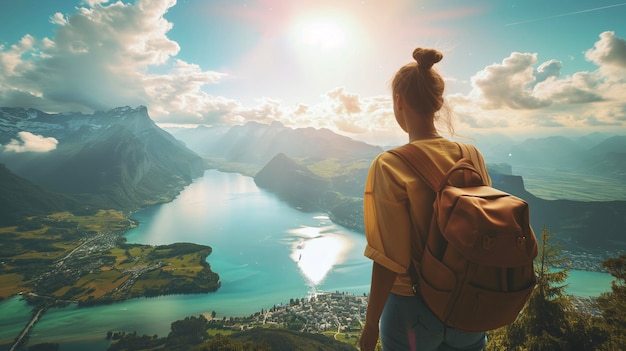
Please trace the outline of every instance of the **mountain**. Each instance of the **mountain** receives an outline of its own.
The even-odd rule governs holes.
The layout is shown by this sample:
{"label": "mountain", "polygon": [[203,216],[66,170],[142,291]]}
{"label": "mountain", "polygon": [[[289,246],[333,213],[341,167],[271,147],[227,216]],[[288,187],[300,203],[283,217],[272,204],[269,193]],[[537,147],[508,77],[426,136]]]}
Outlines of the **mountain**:
{"label": "mountain", "polygon": [[620,179],[626,180],[626,136],[613,136],[601,142],[589,150],[590,158],[589,156],[587,165],[588,169],[599,174]]}
{"label": "mountain", "polygon": [[[305,165],[292,159],[282,153],[275,156],[254,178],[255,183],[260,187],[274,193],[279,197],[293,206],[308,211],[325,211],[334,222],[355,230],[363,231],[362,190],[367,168],[356,168],[342,175],[334,177],[322,177],[314,173]],[[361,176],[355,178],[353,174],[360,174]],[[350,195],[351,191],[359,193]],[[358,191],[350,190],[357,187]]]}
{"label": "mountain", "polygon": [[78,207],[79,205],[78,201],[66,195],[50,192],[12,173],[4,164],[0,164],[0,192],[0,226],[5,226],[17,224],[23,218],[27,216],[38,215],[62,211]]}
{"label": "mountain", "polygon": [[183,128],[171,127],[163,128],[167,131],[179,140],[180,140],[189,148],[204,157],[220,156],[220,141],[232,126],[212,126],[210,127],[201,125],[195,128]]}
{"label": "mountain", "polygon": [[277,121],[271,124],[263,124],[255,122],[249,122],[243,125],[228,128],[220,127],[198,127],[194,129],[172,131],[173,135],[183,141],[186,145],[199,154],[206,157],[218,159],[228,162],[250,163],[262,167],[278,154],[282,153],[290,158],[297,159],[306,159],[311,162],[329,159],[336,159],[342,162],[350,162],[362,159],[370,160],[383,149],[334,133],[327,129],[303,128],[294,129],[286,127]]}
{"label": "mountain", "polygon": [[[489,172],[495,188],[508,192],[529,202],[531,223],[537,233],[545,226],[552,232],[557,233],[556,239],[567,249],[574,251],[587,250],[626,250],[626,240],[623,235],[623,230],[626,226],[626,201],[598,201],[592,202],[564,200],[547,200],[539,198],[526,190],[523,177],[511,174],[509,165],[489,165]],[[337,223],[357,231],[364,231],[363,222],[362,191],[366,177],[360,177],[357,188],[361,189],[360,197],[347,195],[340,190],[340,177],[318,177],[304,165],[281,154],[270,161],[254,178],[258,186],[273,192],[294,206],[306,209],[314,209],[328,212],[331,219]]]}
{"label": "mountain", "polygon": [[262,169],[257,174],[254,178],[255,183],[260,187],[271,190],[279,196],[294,206],[308,210],[320,209],[321,199],[325,189],[329,189],[330,185],[328,180],[316,175],[304,166],[297,163],[284,154],[279,153]]}
{"label": "mountain", "polygon": [[626,180],[626,136],[604,134],[596,132],[580,137],[553,136],[540,138],[532,138],[521,141],[508,140],[500,135],[482,135],[475,138],[476,144],[484,154],[486,161],[493,163],[508,163],[513,169],[520,168],[542,168],[546,170],[562,170],[573,171],[584,174],[622,180]]}
{"label": "mountain", "polygon": [[626,239],[622,231],[626,226],[626,201],[582,201],[560,200],[548,200],[542,199],[530,193],[525,189],[522,177],[508,174],[490,173],[494,187],[510,193],[527,201],[529,205],[531,224],[537,236],[545,225],[550,232],[556,233],[555,239],[559,241],[566,249],[574,251],[591,249],[598,250],[626,250]]}
{"label": "mountain", "polygon": [[[279,150],[284,151],[269,160],[254,178],[259,186],[275,193],[296,207],[315,208],[328,212],[334,222],[358,231],[363,231],[362,193],[370,162],[382,149],[375,147],[364,147],[353,141],[337,136],[326,130],[304,129],[289,129],[278,123],[267,125],[249,123],[243,126],[219,131],[210,128],[185,131],[187,141],[193,135],[206,146],[205,150],[218,150],[207,146],[212,143],[222,145],[221,158],[244,163],[258,163]],[[626,172],[626,137],[593,133],[583,137],[571,138],[559,136],[529,139],[519,142],[502,135],[478,140],[489,164],[489,171],[497,187],[527,200],[531,206],[531,222],[536,231],[540,231],[545,224],[570,249],[578,247],[613,249],[625,244],[621,228],[626,227],[626,201],[592,201],[548,200],[537,197],[526,190],[523,178],[512,174],[516,166],[543,167],[547,173],[561,168],[574,170],[583,174],[592,174],[624,179]],[[220,142],[199,137],[202,133],[208,136],[208,130],[214,130],[212,136],[219,138]],[[500,154],[500,158],[486,156]],[[348,152],[339,152],[337,145],[343,150]]]}
{"label": "mountain", "polygon": [[[204,166],[200,154],[223,162],[238,163],[257,169],[255,181],[259,186],[272,191],[296,207],[326,211],[335,222],[356,230],[362,230],[362,191],[370,162],[383,149],[334,134],[330,130],[309,128],[291,129],[277,122],[269,125],[254,122],[232,127],[205,127],[171,130],[177,139],[155,125],[149,117],[145,107],[134,109],[123,107],[91,115],[77,113],[49,114],[34,109],[0,108],[0,142],[5,145],[18,138],[19,131],[27,131],[35,135],[54,138],[59,144],[50,152],[0,152],[0,163],[6,164],[3,177],[22,177],[22,183],[15,188],[28,188],[23,193],[40,194],[42,204],[54,203],[55,196],[47,193],[90,194],[99,200],[91,203],[114,208],[131,208],[165,200],[172,197],[195,177],[200,175]],[[526,191],[522,177],[512,175],[516,166],[544,167],[547,172],[562,167],[624,180],[626,173],[626,137],[594,133],[581,138],[547,137],[517,142],[502,136],[490,141],[485,137],[478,141],[490,165],[490,173],[496,187],[528,200],[531,205],[531,220],[535,229],[539,230],[545,225],[571,246],[615,248],[624,243],[622,229],[626,224],[626,206],[624,201],[594,201],[544,200]],[[492,150],[486,145],[498,145]]]}
{"label": "mountain", "polygon": [[90,194],[96,196],[98,205],[106,208],[129,209],[170,199],[194,178],[202,174],[204,163],[201,157],[187,148],[182,143],[160,128],[151,120],[145,107],[141,106],[135,109],[122,107],[92,114],[73,113],[49,114],[34,109],[14,108],[0,108],[0,142],[5,145],[18,138],[18,133],[25,131],[37,136],[55,139],[58,143],[56,149],[46,152],[14,152],[5,148],[0,154],[0,160],[15,174],[52,191],[73,194]]}
{"label": "mountain", "polygon": [[568,138],[561,136],[553,136],[545,138],[534,138],[528,139],[520,144],[514,145],[510,148],[511,162],[515,164],[530,164],[534,166],[548,166],[556,168],[580,168],[584,166],[581,156],[586,150],[578,143]]}

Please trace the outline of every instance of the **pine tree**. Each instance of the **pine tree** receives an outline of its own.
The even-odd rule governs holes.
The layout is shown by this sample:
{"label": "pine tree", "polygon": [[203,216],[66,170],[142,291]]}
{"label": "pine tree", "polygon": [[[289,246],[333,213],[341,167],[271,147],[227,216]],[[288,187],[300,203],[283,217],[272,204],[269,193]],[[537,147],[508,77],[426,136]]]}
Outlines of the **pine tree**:
{"label": "pine tree", "polygon": [[626,350],[626,254],[619,257],[609,259],[602,263],[603,268],[607,269],[616,279],[612,282],[611,291],[600,295],[597,299],[595,306],[602,312],[602,323],[611,339],[603,346],[602,350]]}

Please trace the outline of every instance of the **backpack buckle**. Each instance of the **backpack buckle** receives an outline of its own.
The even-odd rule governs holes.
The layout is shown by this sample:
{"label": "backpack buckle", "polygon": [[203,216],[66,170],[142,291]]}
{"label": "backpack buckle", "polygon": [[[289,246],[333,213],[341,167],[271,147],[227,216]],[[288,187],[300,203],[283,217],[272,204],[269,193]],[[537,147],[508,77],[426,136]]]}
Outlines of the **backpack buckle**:
{"label": "backpack buckle", "polygon": [[519,248],[525,248],[526,246],[526,237],[524,236],[521,236],[517,237],[516,243]]}
{"label": "backpack buckle", "polygon": [[496,246],[496,238],[485,235],[483,238],[483,247],[485,250],[489,250]]}

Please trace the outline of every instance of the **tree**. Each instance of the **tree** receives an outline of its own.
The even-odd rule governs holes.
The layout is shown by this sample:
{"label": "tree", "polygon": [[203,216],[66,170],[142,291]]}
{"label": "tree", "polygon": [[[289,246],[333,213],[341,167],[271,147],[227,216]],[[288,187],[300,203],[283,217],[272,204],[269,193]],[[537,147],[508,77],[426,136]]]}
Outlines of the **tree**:
{"label": "tree", "polygon": [[266,343],[262,342],[246,341],[242,341],[234,340],[228,337],[224,336],[218,334],[203,344],[189,349],[192,351],[244,351],[242,350],[251,351],[269,351],[273,349]]}
{"label": "tree", "polygon": [[620,350],[626,350],[626,255],[619,256],[621,257],[608,259],[602,263],[603,268],[607,269],[611,275],[617,279],[612,282],[611,291],[601,294],[597,299],[595,305],[601,312],[603,319],[603,323],[608,332],[610,339],[605,346],[605,350],[619,349]]}
{"label": "tree", "polygon": [[167,350],[184,349],[190,345],[198,345],[205,339],[208,337],[206,331],[208,328],[208,322],[202,314],[197,317],[187,317],[183,320],[174,321],[171,325],[171,330],[167,337],[166,346]]}

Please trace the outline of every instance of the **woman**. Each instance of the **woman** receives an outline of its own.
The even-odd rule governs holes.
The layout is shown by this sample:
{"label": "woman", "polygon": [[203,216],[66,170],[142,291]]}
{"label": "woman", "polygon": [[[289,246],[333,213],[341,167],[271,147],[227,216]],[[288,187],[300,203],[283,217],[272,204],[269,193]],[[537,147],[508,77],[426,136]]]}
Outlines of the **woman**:
{"label": "woman", "polygon": [[[379,334],[384,351],[425,350],[460,350],[475,351],[482,350],[486,341],[485,333],[472,333],[446,327],[427,307],[421,299],[412,293],[409,266],[412,260],[419,261],[419,257],[429,228],[435,194],[400,158],[386,151],[379,155],[372,163],[366,184],[364,198],[364,212],[367,241],[365,256],[373,260],[371,287],[365,323],[360,341],[361,351],[374,351]],[[444,81],[432,66],[443,58],[441,52],[431,49],[416,48],[412,54],[415,61],[404,66],[396,73],[392,83],[394,113],[398,124],[408,134],[410,143],[422,148],[443,170],[450,167],[462,157],[459,146],[439,135],[434,122],[443,122],[452,135],[453,130],[449,114],[442,115],[438,114],[444,105]],[[485,165],[481,155],[482,165],[475,165],[484,169]]]}

